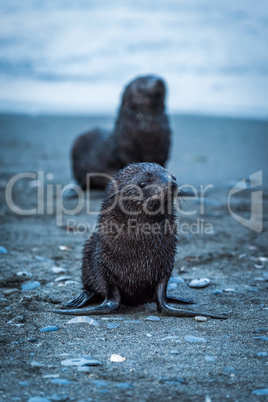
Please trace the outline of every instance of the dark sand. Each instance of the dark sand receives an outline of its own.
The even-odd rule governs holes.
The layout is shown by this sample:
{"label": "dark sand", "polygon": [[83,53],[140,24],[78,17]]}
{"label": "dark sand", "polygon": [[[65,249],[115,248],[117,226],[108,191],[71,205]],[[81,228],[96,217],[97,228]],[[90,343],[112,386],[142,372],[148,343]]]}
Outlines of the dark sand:
{"label": "dark sand", "polygon": [[[169,166],[182,184],[213,185],[207,192],[204,214],[200,214],[200,203],[196,200],[184,202],[182,207],[187,211],[196,209],[196,213],[190,216],[181,215],[180,224],[185,223],[184,232],[180,233],[177,257],[174,274],[185,278],[185,284],[180,284],[173,290],[174,294],[193,298],[196,302],[195,309],[216,312],[230,311],[230,318],[225,321],[209,319],[205,322],[198,322],[191,318],[163,317],[157,313],[155,304],[136,308],[123,308],[108,320],[100,316],[93,316],[101,325],[77,324],[66,324],[73,316],[57,315],[49,312],[78,293],[80,288],[81,247],[89,232],[83,233],[85,223],[94,226],[96,214],[88,214],[85,205],[77,215],[56,214],[55,205],[56,185],[66,185],[70,179],[69,151],[72,142],[77,134],[97,125],[112,127],[113,117],[34,117],[2,115],[0,119],[1,137],[0,161],[1,177],[0,183],[1,191],[1,245],[7,249],[7,254],[0,254],[1,268],[1,367],[0,400],[28,401],[30,397],[41,396],[51,400],[96,401],[126,400],[147,401],[265,401],[268,397],[252,394],[254,390],[268,388],[267,368],[268,357],[257,355],[267,351],[268,341],[259,337],[268,337],[267,262],[261,262],[257,257],[267,257],[267,209],[268,203],[267,192],[263,197],[263,230],[259,234],[244,227],[231,216],[227,209],[228,182],[242,179],[259,170],[263,170],[263,189],[267,188],[267,148],[268,122],[185,116],[172,117],[174,140]],[[44,211],[27,216],[20,216],[10,209],[5,200],[5,188],[11,177],[18,172],[44,172],[45,182],[44,195],[53,190],[52,202],[44,202]],[[37,207],[37,183],[34,177],[16,182],[13,194],[15,205],[28,209]],[[90,367],[88,372],[80,372],[74,367],[63,367],[61,360],[87,355],[104,363],[99,367]],[[232,201],[232,211],[247,220],[250,216],[250,190],[236,194]],[[53,266],[64,267],[67,275],[79,283],[54,282],[59,275],[50,272]],[[212,283],[205,289],[193,289],[188,286],[190,279],[209,277]],[[90,210],[98,212],[103,194],[97,192],[91,196]],[[42,285],[34,290],[22,291],[21,284],[38,280]],[[187,334],[207,339],[205,343],[189,343],[184,338]],[[38,330],[48,325],[56,325],[60,329],[55,332],[43,333]],[[110,362],[111,354],[120,354],[127,359],[120,363]],[[19,316],[23,316],[22,326],[12,326],[8,321]],[[55,377],[70,380],[71,384],[59,385],[51,382]],[[76,199],[64,202],[65,208],[72,209],[77,205]],[[30,279],[17,276],[22,270],[32,274]],[[159,316],[161,321],[153,322],[146,320],[149,315]],[[18,293],[3,295],[4,291],[17,287]],[[107,329],[108,322],[119,323],[119,328]],[[66,227],[68,219],[74,230],[69,233]],[[228,291],[218,295],[213,294],[216,289]],[[37,260],[36,255],[51,260],[45,261]],[[53,174],[53,180],[46,179],[48,172]],[[206,356],[212,356],[216,360],[208,362]],[[37,342],[29,342],[27,338],[36,338]],[[186,229],[193,223],[192,233]],[[67,250],[61,250],[59,246],[67,246]]]}

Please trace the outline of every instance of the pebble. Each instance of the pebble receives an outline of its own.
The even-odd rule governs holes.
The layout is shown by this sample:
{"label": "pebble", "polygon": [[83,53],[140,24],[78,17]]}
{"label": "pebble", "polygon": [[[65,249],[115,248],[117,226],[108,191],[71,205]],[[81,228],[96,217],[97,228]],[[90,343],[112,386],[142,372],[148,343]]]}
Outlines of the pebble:
{"label": "pebble", "polygon": [[152,321],[160,321],[160,318],[156,316],[149,316],[145,318],[147,319],[145,320]]}
{"label": "pebble", "polygon": [[66,273],[65,272],[67,271],[62,267],[57,267],[55,266],[51,268],[51,272],[55,273],[56,274]]}
{"label": "pebble", "polygon": [[35,342],[39,339],[35,338],[28,338],[28,340],[27,338],[28,342]]}
{"label": "pebble", "polygon": [[83,367],[79,367],[78,366],[77,371],[84,372],[90,372],[91,371],[90,367],[86,366],[81,366]]}
{"label": "pebble", "polygon": [[95,386],[104,387],[108,385],[107,381],[101,380],[94,380],[93,383]]}
{"label": "pebble", "polygon": [[71,279],[71,276],[63,275],[65,276],[60,276],[55,279],[55,282],[57,282],[69,280]]}
{"label": "pebble", "polygon": [[0,246],[0,253],[3,254],[7,254],[8,252],[6,248],[2,246]]}
{"label": "pebble", "polygon": [[73,382],[66,379],[58,378],[55,379],[53,379],[52,378],[51,383],[61,385],[67,385],[72,383]]}
{"label": "pebble", "polygon": [[223,292],[235,292],[237,291],[233,288],[225,288],[224,287]]}
{"label": "pebble", "polygon": [[45,364],[41,363],[37,361],[32,361],[31,364],[32,367],[45,367]]}
{"label": "pebble", "polygon": [[121,383],[116,383],[115,386],[122,389],[131,389],[134,387],[128,383],[123,383],[119,382]]}
{"label": "pebble", "polygon": [[44,397],[32,397],[28,399],[28,402],[50,402],[50,399],[48,399]]}
{"label": "pebble", "polygon": [[253,332],[260,333],[264,333],[268,331],[268,328],[258,328]]}
{"label": "pebble", "polygon": [[63,395],[53,394],[50,399],[52,400],[50,401],[57,402],[64,402],[69,400],[69,396],[67,395]]}
{"label": "pebble", "polygon": [[114,354],[112,354],[110,360],[112,362],[122,362],[126,360],[126,358],[120,355]]}
{"label": "pebble", "polygon": [[164,377],[159,380],[160,383],[169,384],[186,384],[186,382],[183,378],[179,377],[174,377],[170,378]]}
{"label": "pebble", "polygon": [[95,326],[99,326],[100,325],[98,321],[94,319],[87,316],[78,316],[68,321],[67,324],[71,324],[84,323]]}
{"label": "pebble", "polygon": [[267,352],[258,352],[257,355],[259,357],[266,357],[268,354]]}
{"label": "pebble", "polygon": [[171,284],[176,283],[174,284],[185,283],[185,281],[182,277],[178,276],[171,276],[169,280],[170,285]]}
{"label": "pebble", "polygon": [[220,290],[217,290],[213,291],[213,294],[216,295],[222,295],[223,293],[224,292]]}
{"label": "pebble", "polygon": [[167,285],[167,290],[169,291],[173,290],[177,288],[177,284],[175,283],[171,283]]}
{"label": "pebble", "polygon": [[107,329],[115,329],[119,327],[119,324],[113,323],[108,323],[107,325]]}
{"label": "pebble", "polygon": [[19,271],[21,272],[17,272],[16,275],[20,277],[29,278],[33,277],[32,276],[32,273],[31,273],[24,271]]}
{"label": "pebble", "polygon": [[24,291],[34,290],[35,289],[41,286],[41,283],[38,281],[34,281],[32,282],[28,282],[24,284],[21,285],[21,289]]}
{"label": "pebble", "polygon": [[195,316],[194,318],[196,321],[203,322],[207,321],[207,317],[201,316]]}
{"label": "pebble", "polygon": [[67,246],[61,245],[63,246],[59,246],[58,249],[62,251],[71,251],[71,248]]}
{"label": "pebble", "polygon": [[95,360],[84,357],[80,357],[82,358],[78,358],[68,359],[61,362],[61,365],[66,366],[76,366],[80,367],[85,366],[100,366],[103,364],[99,361]]}
{"label": "pebble", "polygon": [[34,257],[37,261],[44,262],[50,262],[54,260],[40,256],[34,256]]}
{"label": "pebble", "polygon": [[172,350],[168,353],[173,354],[179,354],[181,353],[177,350]]}
{"label": "pebble", "polygon": [[234,374],[235,372],[235,368],[231,366],[226,366],[228,367],[225,367],[224,371],[226,371],[226,372]]}
{"label": "pebble", "polygon": [[198,342],[202,343],[206,343],[207,341],[203,338],[197,337],[190,335],[186,335],[185,337],[184,335],[184,339],[188,342],[193,343],[198,343]]}
{"label": "pebble", "polygon": [[268,388],[264,388],[266,389],[258,389],[253,391],[252,393],[256,395],[268,395]]}
{"label": "pebble", "polygon": [[125,323],[139,324],[142,322],[139,320],[124,320]]}
{"label": "pebble", "polygon": [[67,280],[65,283],[65,285],[79,285],[81,284],[77,281],[73,280]]}
{"label": "pebble", "polygon": [[20,290],[16,288],[10,288],[12,289],[5,290],[3,293],[3,295],[8,296],[15,293],[19,292]]}
{"label": "pebble", "polygon": [[204,358],[206,362],[214,362],[215,360],[216,359],[212,356],[208,355],[207,354]]}
{"label": "pebble", "polygon": [[29,382],[27,381],[21,381],[20,380],[19,385],[24,386],[28,386],[29,384]]}
{"label": "pebble", "polygon": [[268,341],[268,337],[264,336],[259,336],[261,337],[254,337],[254,339],[259,340]]}
{"label": "pebble", "polygon": [[58,378],[61,376],[58,374],[47,374],[49,375],[44,375],[41,377],[46,378]]}
{"label": "pebble", "polygon": [[209,285],[210,283],[210,279],[206,278],[199,278],[201,279],[196,279],[192,280],[189,284],[190,287],[197,288],[203,288]]}
{"label": "pebble", "polygon": [[166,337],[161,339],[161,341],[170,340],[177,340],[175,341],[180,342],[178,339],[180,338],[177,336],[168,336]]}
{"label": "pebble", "polygon": [[38,330],[41,332],[51,332],[59,330],[59,328],[55,326],[48,326],[44,327]]}

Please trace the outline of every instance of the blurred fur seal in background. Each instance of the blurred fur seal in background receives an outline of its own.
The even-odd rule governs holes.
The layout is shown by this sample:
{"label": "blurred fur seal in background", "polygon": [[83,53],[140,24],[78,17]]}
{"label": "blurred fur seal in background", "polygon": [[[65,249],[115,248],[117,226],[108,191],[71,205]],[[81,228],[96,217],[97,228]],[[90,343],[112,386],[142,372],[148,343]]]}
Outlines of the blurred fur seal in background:
{"label": "blurred fur seal in background", "polygon": [[[107,187],[98,221],[97,228],[84,245],[82,267],[82,283],[83,289],[81,294],[67,303],[68,310],[55,310],[55,313],[79,315],[104,314],[114,313],[119,309],[121,304],[134,306],[156,301],[158,312],[166,315],[180,317],[192,317],[199,315],[225,319],[226,316],[205,312],[200,312],[172,307],[167,303],[192,303],[191,300],[180,299],[167,294],[167,286],[174,267],[177,242],[177,228],[174,201],[178,194],[178,187],[175,177],[160,165],[153,163],[139,163],[128,165],[117,173],[110,182]],[[91,305],[98,302],[96,306]]]}
{"label": "blurred fur seal in background", "polygon": [[165,112],[165,99],[166,89],[164,81],[159,77],[151,75],[136,78],[127,85],[122,96],[122,102],[119,111],[114,130],[112,133],[101,129],[95,129],[79,136],[74,142],[71,153],[73,173],[74,178],[79,186],[85,191],[87,186],[86,174],[96,173],[96,176],[90,178],[90,187],[95,188],[104,189],[108,183],[110,177],[114,175],[117,171],[129,163],[138,162],[154,162],[159,164],[165,166],[169,153],[171,134],[168,118]]}

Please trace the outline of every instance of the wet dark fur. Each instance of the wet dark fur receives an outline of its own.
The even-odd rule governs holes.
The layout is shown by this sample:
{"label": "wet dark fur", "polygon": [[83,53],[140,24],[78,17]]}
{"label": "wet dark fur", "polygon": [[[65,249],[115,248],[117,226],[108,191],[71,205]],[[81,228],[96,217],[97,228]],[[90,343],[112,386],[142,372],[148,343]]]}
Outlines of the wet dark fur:
{"label": "wet dark fur", "polygon": [[[82,281],[84,289],[92,291],[103,298],[108,297],[109,286],[118,286],[123,304],[136,305],[155,300],[155,289],[158,282],[163,279],[170,277],[173,269],[176,249],[176,233],[163,234],[167,219],[172,227],[175,223],[175,216],[173,207],[170,214],[159,214],[150,217],[144,213],[137,216],[124,214],[117,205],[109,213],[103,213],[114,201],[112,184],[110,184],[105,195],[98,221],[99,225],[107,224],[127,225],[121,234],[110,233],[106,234],[95,232],[84,245],[82,269]],[[161,186],[161,175],[166,176],[166,185],[169,176],[167,171],[157,164],[133,164],[120,171],[114,178],[119,188],[128,184],[137,184],[148,179],[153,182],[159,181]],[[153,224],[160,224],[163,230],[158,234],[135,234],[134,231],[128,234],[127,227],[128,219],[133,219],[133,225],[146,223]],[[141,205],[136,205],[135,211],[142,210]]]}
{"label": "wet dark fur", "polygon": [[[120,169],[130,163],[139,162],[154,162],[164,166],[168,158],[171,133],[168,118],[165,112],[165,107],[164,103],[166,90],[164,81],[160,78],[155,76],[149,75],[150,76],[139,77],[128,84],[122,96],[122,101],[114,129],[112,133],[98,129],[93,130],[79,136],[74,143],[71,152],[72,164],[74,177],[78,184],[85,190],[87,186],[86,177],[86,173],[101,173],[112,176]],[[104,188],[108,182],[106,177],[96,176],[89,181],[92,188]]]}

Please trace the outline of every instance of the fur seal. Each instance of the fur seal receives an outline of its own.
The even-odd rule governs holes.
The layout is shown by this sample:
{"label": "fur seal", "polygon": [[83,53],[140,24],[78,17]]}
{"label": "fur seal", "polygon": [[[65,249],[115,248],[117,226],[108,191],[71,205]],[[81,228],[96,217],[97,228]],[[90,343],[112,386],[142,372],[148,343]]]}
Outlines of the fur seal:
{"label": "fur seal", "polygon": [[104,189],[108,183],[109,179],[120,169],[130,163],[141,162],[154,162],[164,166],[168,158],[170,145],[171,133],[168,118],[165,112],[165,101],[166,87],[162,78],[153,75],[149,75],[136,78],[127,85],[123,93],[121,105],[119,110],[114,129],[112,133],[99,129],[95,129],[79,136],[74,143],[71,152],[73,175],[78,185],[84,190],[88,187],[86,176],[88,174],[97,174],[90,177],[90,187]]}
{"label": "fur seal", "polygon": [[[117,173],[108,185],[98,219],[97,229],[86,242],[84,246],[82,264],[82,278],[83,290],[79,296],[68,302],[66,306],[71,309],[53,311],[57,313],[80,315],[115,313],[122,304],[134,306],[156,301],[158,312],[167,315],[181,317],[192,317],[198,315],[208,316],[214,318],[227,318],[226,316],[175,308],[167,303],[192,303],[192,301],[170,297],[167,293],[167,285],[174,266],[177,240],[176,220],[174,204],[174,200],[178,195],[178,187],[175,177],[159,164],[151,163],[139,163],[128,165]],[[94,303],[100,305],[81,308]]]}

